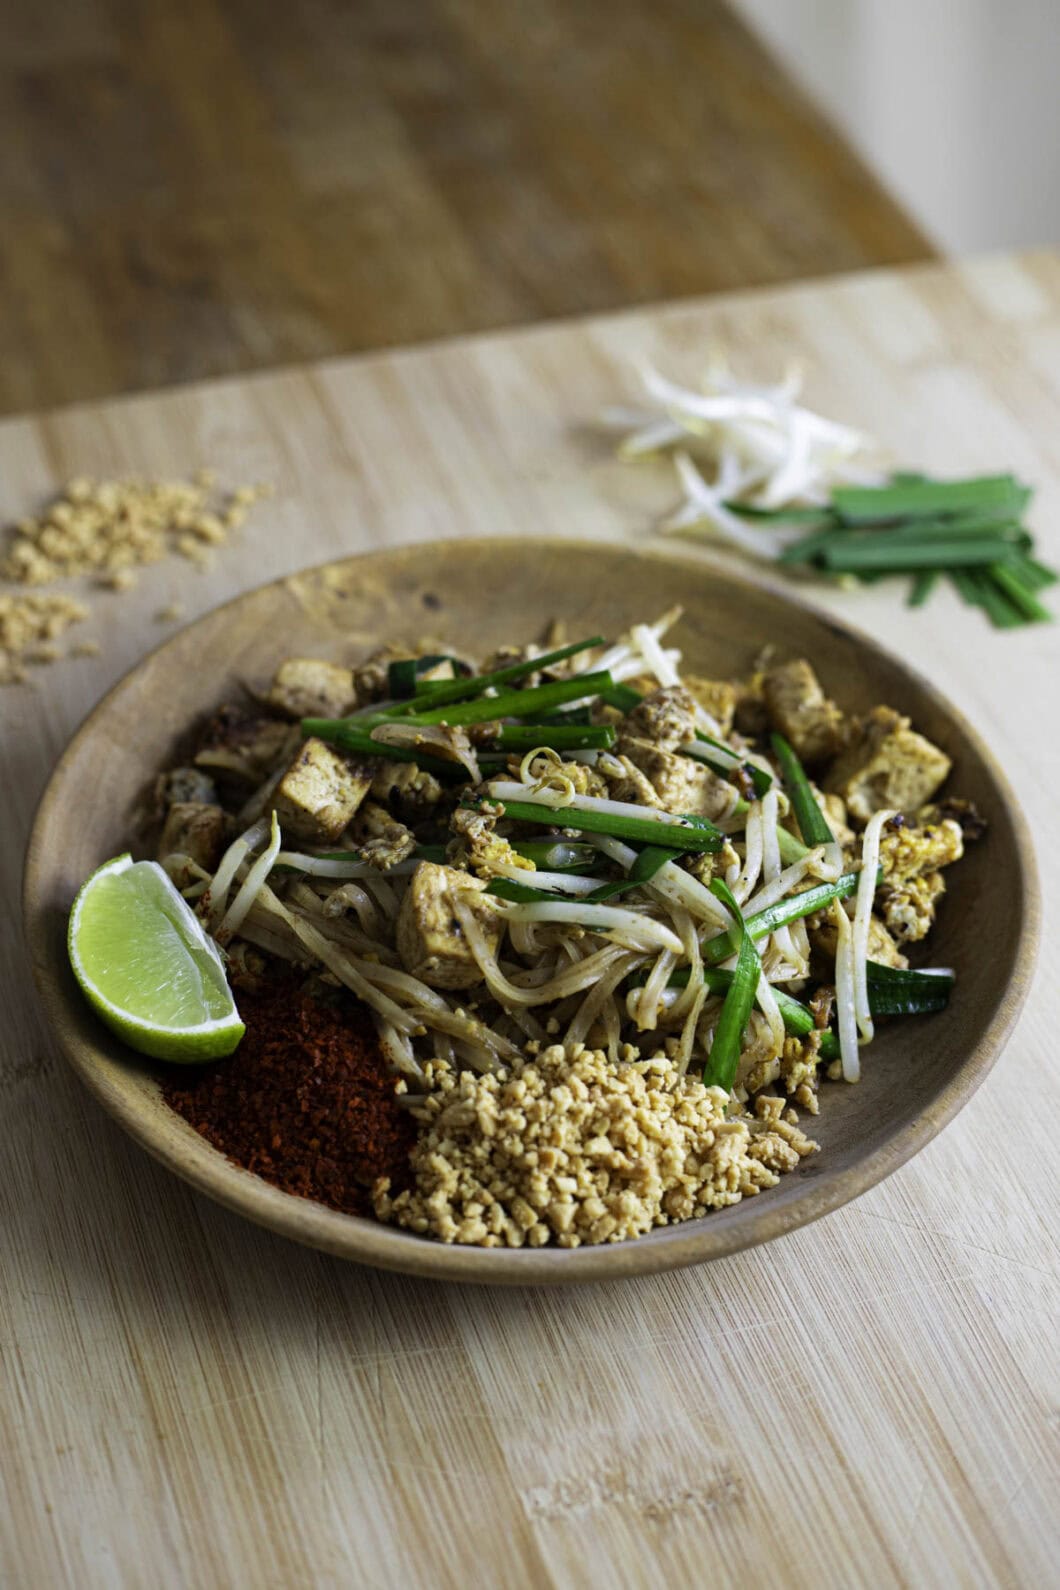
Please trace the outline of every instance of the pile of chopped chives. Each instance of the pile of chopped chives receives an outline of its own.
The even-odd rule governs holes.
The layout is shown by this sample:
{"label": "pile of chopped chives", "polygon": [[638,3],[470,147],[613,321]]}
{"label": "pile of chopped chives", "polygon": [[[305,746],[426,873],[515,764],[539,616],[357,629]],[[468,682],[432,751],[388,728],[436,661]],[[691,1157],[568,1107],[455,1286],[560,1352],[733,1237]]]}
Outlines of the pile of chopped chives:
{"label": "pile of chopped chives", "polygon": [[918,475],[900,474],[881,487],[844,487],[833,490],[828,517],[778,555],[781,563],[810,565],[831,576],[852,576],[867,583],[888,575],[910,575],[909,606],[920,606],[928,599],[941,576],[949,579],[965,602],[981,608],[996,627],[1008,628],[1053,617],[1037,598],[1042,589],[1056,582],[1057,574],[1033,558],[1033,539],[1023,520],[1032,492],[1010,474],[943,482]]}

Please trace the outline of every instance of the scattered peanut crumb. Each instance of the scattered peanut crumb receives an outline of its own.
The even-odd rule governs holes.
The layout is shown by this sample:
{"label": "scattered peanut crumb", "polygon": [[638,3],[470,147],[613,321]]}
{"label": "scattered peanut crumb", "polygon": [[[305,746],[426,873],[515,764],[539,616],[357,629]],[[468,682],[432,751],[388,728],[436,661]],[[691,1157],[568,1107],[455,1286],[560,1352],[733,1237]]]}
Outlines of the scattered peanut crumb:
{"label": "scattered peanut crumb", "polygon": [[[136,585],[137,569],[177,552],[203,569],[213,566],[214,548],[226,541],[230,530],[243,523],[252,504],[273,493],[269,485],[241,485],[228,492],[217,490],[215,472],[203,468],[190,481],[96,480],[85,477],[74,478],[37,517],[25,518],[8,528],[0,559],[0,578],[17,586],[43,586],[74,577],[87,578],[101,586],[123,593]],[[71,597],[0,594],[0,685],[23,681],[26,664],[53,661],[62,654],[54,642],[66,627],[88,616],[88,608]],[[171,622],[182,616],[178,603],[160,613],[158,621]],[[99,646],[82,643],[75,655],[96,655]]]}
{"label": "scattered peanut crumb", "polygon": [[157,611],[155,615],[156,622],[165,624],[178,621],[183,616],[184,610],[183,605],[178,602],[171,602]]}
{"label": "scattered peanut crumb", "polygon": [[61,653],[55,642],[71,626],[85,619],[89,611],[85,605],[66,596],[52,595],[11,595],[0,593],[0,685],[16,683],[25,680],[27,664],[54,661]]}

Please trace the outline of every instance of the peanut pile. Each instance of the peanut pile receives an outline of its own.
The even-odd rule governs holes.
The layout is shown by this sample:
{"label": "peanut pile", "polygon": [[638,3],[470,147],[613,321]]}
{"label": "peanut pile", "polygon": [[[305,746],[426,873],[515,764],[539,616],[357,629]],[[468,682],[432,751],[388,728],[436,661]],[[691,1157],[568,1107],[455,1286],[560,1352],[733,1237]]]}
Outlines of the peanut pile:
{"label": "peanut pile", "polygon": [[781,1114],[785,1101],[760,1099],[757,1118],[727,1115],[728,1095],[680,1071],[664,1056],[613,1065],[604,1051],[553,1045],[503,1075],[465,1071],[436,1076],[436,1089],[414,1113],[424,1126],[412,1156],[413,1186],[392,1198],[386,1181],[376,1187],[373,1204],[379,1218],[446,1242],[498,1247],[576,1246],[623,1240],[673,1222],[694,1218],[771,1186],[817,1146]]}

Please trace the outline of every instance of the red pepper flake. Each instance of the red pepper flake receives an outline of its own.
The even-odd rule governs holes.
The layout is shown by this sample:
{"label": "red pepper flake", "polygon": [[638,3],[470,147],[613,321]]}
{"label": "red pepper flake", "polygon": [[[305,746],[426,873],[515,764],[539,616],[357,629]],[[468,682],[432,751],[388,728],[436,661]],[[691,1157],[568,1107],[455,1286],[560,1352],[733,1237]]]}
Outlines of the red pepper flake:
{"label": "red pepper flake", "polygon": [[167,1103],[230,1160],[286,1191],[349,1213],[371,1213],[369,1190],[377,1178],[389,1175],[398,1189],[409,1180],[408,1156],[416,1137],[415,1124],[399,1105],[368,1013],[346,994],[323,1000],[286,979],[261,993],[241,993],[238,1006],[247,1031],[235,1054],[190,1076],[187,1070],[169,1071],[162,1090]]}

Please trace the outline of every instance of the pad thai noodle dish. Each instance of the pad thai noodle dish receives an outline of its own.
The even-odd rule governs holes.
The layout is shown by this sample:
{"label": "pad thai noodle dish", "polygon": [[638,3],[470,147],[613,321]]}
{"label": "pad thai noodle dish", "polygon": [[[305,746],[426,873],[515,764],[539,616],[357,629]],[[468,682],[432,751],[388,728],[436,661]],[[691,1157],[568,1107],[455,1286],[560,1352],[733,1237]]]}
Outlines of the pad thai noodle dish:
{"label": "pad thai noodle dish", "polygon": [[952,969],[908,966],[932,926],[948,867],[984,826],[970,802],[942,795],[950,758],[886,703],[851,715],[831,698],[811,659],[762,652],[743,678],[708,678],[682,671],[672,612],[611,642],[597,636],[571,641],[562,631],[482,657],[437,641],[387,646],[353,667],[299,656],[282,662],[268,691],[218,711],[187,738],[182,763],[159,777],[151,808],[159,863],[219,953],[246,1032],[233,1054],[205,1065],[165,1068],[166,1101],[233,1160],[287,1190],[445,1242],[512,1248],[610,1243],[703,1215],[769,1188],[818,1149],[808,1132],[826,1084],[857,1084],[881,1025],[944,1010],[955,984]]}

